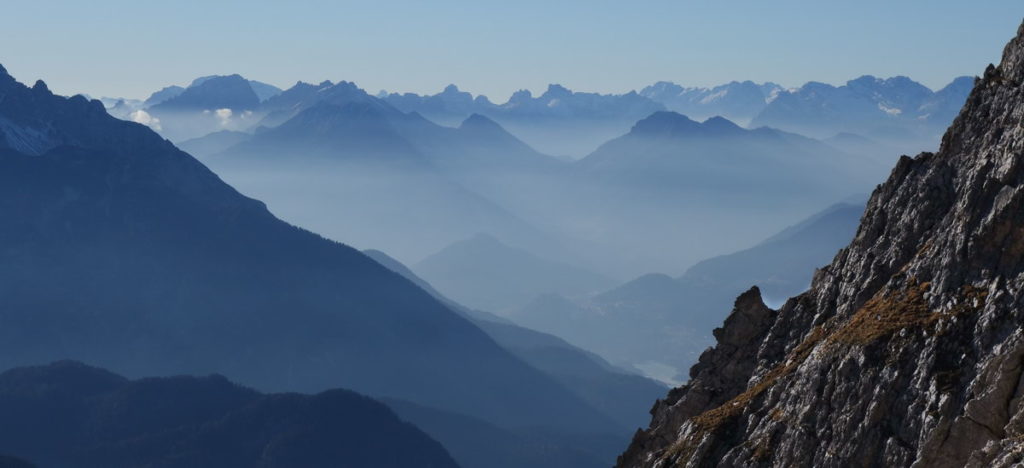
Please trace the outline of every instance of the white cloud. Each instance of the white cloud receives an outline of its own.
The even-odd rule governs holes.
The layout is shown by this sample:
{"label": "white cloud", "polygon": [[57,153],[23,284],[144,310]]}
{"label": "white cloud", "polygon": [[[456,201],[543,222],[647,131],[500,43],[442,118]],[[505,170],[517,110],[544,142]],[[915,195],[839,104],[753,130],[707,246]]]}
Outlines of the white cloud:
{"label": "white cloud", "polygon": [[152,116],[143,110],[137,110],[129,114],[129,118],[131,121],[145,125],[157,131],[161,130],[160,121],[158,118]]}
{"label": "white cloud", "polygon": [[225,108],[215,110],[215,114],[220,121],[220,126],[226,126],[230,123],[233,113],[231,109]]}

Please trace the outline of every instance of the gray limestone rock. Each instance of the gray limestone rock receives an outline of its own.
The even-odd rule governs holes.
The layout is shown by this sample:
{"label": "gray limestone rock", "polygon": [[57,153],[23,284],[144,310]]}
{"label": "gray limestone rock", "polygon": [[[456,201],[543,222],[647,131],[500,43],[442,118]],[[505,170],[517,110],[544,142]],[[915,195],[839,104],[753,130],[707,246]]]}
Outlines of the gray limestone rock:
{"label": "gray limestone rock", "polygon": [[638,433],[617,464],[622,467],[701,466],[768,466],[867,467],[871,466],[956,467],[1020,466],[1024,461],[1024,168],[1024,25],[1005,50],[1001,66],[987,69],[944,138],[940,152],[901,158],[888,180],[873,193],[854,241],[816,274],[810,290],[773,311],[761,304],[756,290],[743,294],[722,329],[716,330],[717,346],[705,353],[691,371],[691,381],[654,405],[651,427]]}

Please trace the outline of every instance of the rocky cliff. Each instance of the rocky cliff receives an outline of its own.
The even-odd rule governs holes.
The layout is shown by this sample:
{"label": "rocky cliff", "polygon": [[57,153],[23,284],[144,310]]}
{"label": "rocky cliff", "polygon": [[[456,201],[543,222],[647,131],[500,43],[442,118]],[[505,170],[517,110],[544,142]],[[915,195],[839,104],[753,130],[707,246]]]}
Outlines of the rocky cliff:
{"label": "rocky cliff", "polygon": [[690,382],[654,405],[651,428],[637,433],[630,448],[619,458],[619,466],[915,466],[1019,466],[1024,460],[1024,227],[1024,25],[1005,50],[1000,67],[990,66],[978,81],[963,110],[944,137],[940,151],[902,159],[870,199],[855,239],[827,266],[816,272],[811,288],[776,311],[765,307],[756,288],[742,295],[722,328],[715,330],[718,346],[705,352],[691,371]]}

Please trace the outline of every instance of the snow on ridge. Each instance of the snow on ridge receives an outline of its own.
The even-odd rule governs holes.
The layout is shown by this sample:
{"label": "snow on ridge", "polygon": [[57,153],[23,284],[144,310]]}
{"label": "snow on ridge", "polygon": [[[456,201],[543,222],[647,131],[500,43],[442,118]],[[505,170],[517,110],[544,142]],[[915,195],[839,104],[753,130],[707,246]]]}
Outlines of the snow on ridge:
{"label": "snow on ridge", "polygon": [[43,154],[57,146],[60,143],[54,137],[44,130],[18,125],[4,117],[0,116],[0,132],[3,136],[3,141],[9,147],[17,152],[29,155],[36,156]]}
{"label": "snow on ridge", "polygon": [[878,103],[878,108],[887,114],[894,116],[900,116],[903,112],[900,108],[889,107],[882,103]]}

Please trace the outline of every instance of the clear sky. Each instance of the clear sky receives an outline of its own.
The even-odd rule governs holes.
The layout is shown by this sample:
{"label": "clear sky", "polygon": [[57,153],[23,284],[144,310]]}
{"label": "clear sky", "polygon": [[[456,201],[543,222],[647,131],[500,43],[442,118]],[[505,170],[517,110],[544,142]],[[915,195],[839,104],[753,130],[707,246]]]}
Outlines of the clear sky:
{"label": "clear sky", "polygon": [[56,93],[140,97],[169,84],[185,84],[200,75],[237,73],[286,88],[297,81],[350,80],[371,92],[381,90],[435,93],[449,83],[502,102],[516,89],[542,90],[551,82],[581,91],[624,92],[662,79],[699,87],[735,80],[774,81],[790,87],[812,80],[838,84],[865,73],[880,76],[906,75],[936,89],[956,76],[980,74],[986,64],[998,61],[1001,49],[1024,18],[1024,0],[644,0],[622,1],[598,0],[464,0],[286,1],[4,0],[0,17],[0,62],[23,83],[43,78]]}

